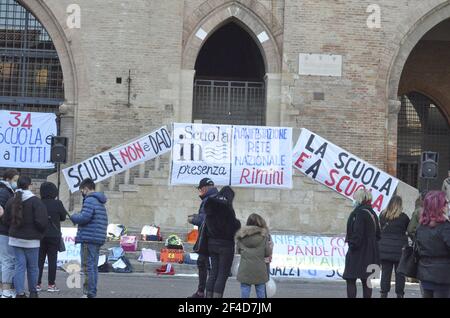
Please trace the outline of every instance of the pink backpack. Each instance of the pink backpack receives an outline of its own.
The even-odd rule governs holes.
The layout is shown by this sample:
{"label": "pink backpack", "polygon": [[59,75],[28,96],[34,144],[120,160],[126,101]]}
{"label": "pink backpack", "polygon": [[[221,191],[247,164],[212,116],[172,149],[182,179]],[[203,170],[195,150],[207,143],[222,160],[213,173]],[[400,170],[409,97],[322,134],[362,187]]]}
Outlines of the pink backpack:
{"label": "pink backpack", "polygon": [[123,249],[124,251],[129,252],[135,252],[137,249],[138,241],[136,237],[137,236],[123,236],[120,241],[120,245]]}

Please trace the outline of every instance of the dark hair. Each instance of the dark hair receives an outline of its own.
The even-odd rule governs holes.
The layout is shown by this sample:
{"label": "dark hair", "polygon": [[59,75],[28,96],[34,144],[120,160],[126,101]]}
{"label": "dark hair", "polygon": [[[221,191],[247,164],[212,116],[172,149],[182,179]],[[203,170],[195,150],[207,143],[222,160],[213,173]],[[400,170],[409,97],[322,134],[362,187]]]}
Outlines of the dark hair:
{"label": "dark hair", "polygon": [[79,188],[81,191],[83,188],[87,188],[89,190],[95,190],[95,184],[93,180],[89,178],[87,178],[83,180],[80,185]]}
{"label": "dark hair", "polygon": [[55,199],[58,195],[58,190],[55,184],[50,182],[43,182],[40,188],[40,193],[41,199]]}
{"label": "dark hair", "polygon": [[[20,191],[16,191],[12,202],[12,225],[18,227],[22,224],[23,218],[23,211],[22,192]],[[18,185],[18,189],[25,190],[27,190],[31,184],[32,183],[30,178],[25,176],[20,176],[17,183]]]}
{"label": "dark hair", "polygon": [[3,180],[10,180],[14,178],[15,176],[19,175],[19,172],[15,169],[8,169],[4,172],[3,176]]}
{"label": "dark hair", "polygon": [[248,217],[246,225],[249,226],[257,226],[266,229],[268,229],[267,224],[264,219],[259,215],[255,213],[253,213]]}

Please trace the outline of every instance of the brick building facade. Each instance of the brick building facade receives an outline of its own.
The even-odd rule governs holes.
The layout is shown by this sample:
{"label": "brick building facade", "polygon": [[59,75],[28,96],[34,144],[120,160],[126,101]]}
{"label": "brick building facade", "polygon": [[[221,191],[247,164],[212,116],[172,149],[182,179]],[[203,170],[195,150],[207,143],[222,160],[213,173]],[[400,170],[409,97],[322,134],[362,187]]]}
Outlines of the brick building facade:
{"label": "brick building facade", "polygon": [[[403,180],[419,188],[418,157],[422,151],[440,151],[440,178],[431,186],[438,187],[450,165],[450,86],[448,57],[450,53],[450,1],[436,0],[377,1],[382,23],[379,28],[369,28],[368,21],[377,11],[371,11],[372,1],[351,0],[341,1],[281,0],[180,0],[152,1],[141,0],[77,1],[81,12],[81,28],[70,28],[67,23],[73,13],[67,8],[74,2],[70,0],[19,0],[45,27],[52,39],[59,56],[64,78],[64,104],[59,108],[62,113],[61,133],[70,138],[70,159],[73,163],[153,129],[172,122],[190,122],[194,119],[194,82],[200,73],[196,67],[201,50],[215,34],[231,22],[251,36],[262,57],[265,94],[264,121],[266,125],[307,128],[394,175],[401,169]],[[276,229],[316,233],[341,233],[350,208],[349,203],[330,191],[296,174],[292,191],[239,190],[238,214],[243,218],[251,212],[260,211]],[[190,188],[172,188],[167,186],[168,175],[167,158],[163,158],[160,165],[151,163],[105,184],[111,198],[110,209],[114,220],[131,225],[154,222],[169,226],[186,226],[186,215],[193,213],[198,202]],[[301,53],[342,55],[342,77],[299,75],[299,57]],[[419,118],[419,131],[424,141],[420,144],[398,143],[400,134],[407,134],[411,124],[399,123],[399,115],[408,106],[419,111],[410,93],[426,97],[431,102],[424,102],[419,106],[437,114]],[[414,200],[414,190],[403,183],[401,188]],[[423,127],[437,125],[441,125],[431,132]],[[426,139],[437,143],[429,147]],[[331,218],[330,222],[323,222],[324,217]]]}

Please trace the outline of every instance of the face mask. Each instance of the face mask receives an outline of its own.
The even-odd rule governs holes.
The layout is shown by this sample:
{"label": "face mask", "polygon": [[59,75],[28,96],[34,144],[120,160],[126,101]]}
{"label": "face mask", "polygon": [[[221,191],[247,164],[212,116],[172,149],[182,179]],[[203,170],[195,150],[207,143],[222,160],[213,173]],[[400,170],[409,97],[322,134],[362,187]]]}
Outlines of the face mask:
{"label": "face mask", "polygon": [[82,195],[83,199],[85,199],[87,194],[83,192],[82,191]]}
{"label": "face mask", "polygon": [[16,190],[17,188],[17,182],[11,182],[10,185],[13,190]]}

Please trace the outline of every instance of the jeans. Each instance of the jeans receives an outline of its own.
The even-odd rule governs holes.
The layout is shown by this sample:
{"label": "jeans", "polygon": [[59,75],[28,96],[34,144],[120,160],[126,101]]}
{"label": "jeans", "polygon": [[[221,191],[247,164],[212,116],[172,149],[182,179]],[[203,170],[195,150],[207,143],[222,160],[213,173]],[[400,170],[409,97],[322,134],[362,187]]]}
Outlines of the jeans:
{"label": "jeans", "polygon": [[48,257],[48,285],[55,285],[56,274],[57,266],[57,258],[60,241],[59,237],[47,237],[41,240],[39,254],[39,272],[38,285],[41,285],[44,266],[46,257]]}
{"label": "jeans", "polygon": [[4,284],[13,284],[13,279],[15,275],[15,255],[14,248],[9,245],[9,236],[0,235],[0,270],[1,274],[0,277],[0,281]]}
{"label": "jeans", "polygon": [[39,268],[38,269],[39,248],[29,248],[13,247],[15,254],[15,264],[16,272],[14,278],[14,283],[17,295],[25,293],[25,271],[27,272],[28,288],[30,292],[36,292],[36,288],[38,280]]}
{"label": "jeans", "polygon": [[405,276],[397,272],[397,268],[399,264],[398,262],[384,261],[384,259],[381,263],[382,267],[381,282],[381,294],[388,294],[390,290],[391,286],[391,280],[392,270],[395,269],[395,291],[397,295],[404,296],[405,280]]}
{"label": "jeans", "polygon": [[87,298],[95,298],[97,294],[98,268],[98,264],[100,248],[100,245],[87,243],[81,243],[81,260],[82,270],[85,276],[85,279],[83,287],[83,293],[89,297]]}
{"label": "jeans", "polygon": [[[356,298],[357,294],[356,279],[348,279],[346,280],[347,286],[347,297],[350,298]],[[363,298],[371,298],[372,294],[372,289],[368,287],[367,283],[367,279],[361,279],[363,290]]]}
{"label": "jeans", "polygon": [[[256,294],[257,298],[266,298],[266,288],[265,284],[258,284],[256,285],[255,286]],[[251,285],[247,284],[241,283],[241,298],[248,298],[250,297],[251,289]]]}
{"label": "jeans", "polygon": [[208,244],[208,249],[210,254],[211,262],[211,269],[206,288],[207,292],[223,295],[227,279],[230,275],[232,264],[234,257],[234,246],[227,246],[212,244]]}
{"label": "jeans", "polygon": [[205,291],[207,281],[209,266],[209,255],[199,254],[197,261],[197,265],[199,274],[199,279],[198,292],[204,293]]}

